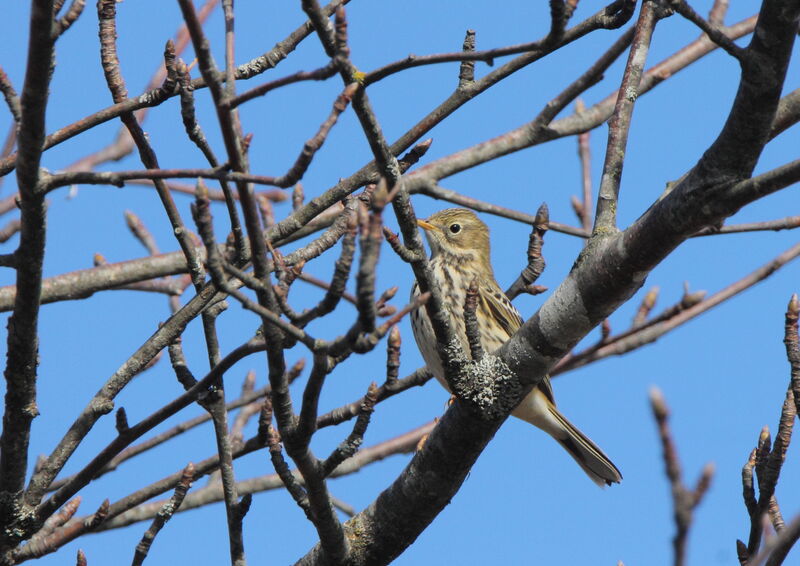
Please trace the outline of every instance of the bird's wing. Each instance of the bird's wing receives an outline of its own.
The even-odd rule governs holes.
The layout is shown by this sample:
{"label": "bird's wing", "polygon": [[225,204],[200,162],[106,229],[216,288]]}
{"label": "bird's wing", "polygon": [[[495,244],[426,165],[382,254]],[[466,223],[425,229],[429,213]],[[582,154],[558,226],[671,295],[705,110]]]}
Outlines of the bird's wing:
{"label": "bird's wing", "polygon": [[[519,313],[504,293],[496,286],[487,285],[483,287],[483,291],[480,295],[488,310],[510,337],[517,331],[524,321]],[[549,376],[545,376],[538,384],[538,388],[552,405],[556,405]]]}
{"label": "bird's wing", "polygon": [[519,313],[506,296],[496,285],[485,285],[481,291],[480,296],[485,304],[489,313],[500,325],[510,338],[522,324],[523,320]]}
{"label": "bird's wing", "polygon": [[538,386],[538,390],[542,392],[554,408],[556,404],[549,375],[545,375],[543,379],[539,382]]}

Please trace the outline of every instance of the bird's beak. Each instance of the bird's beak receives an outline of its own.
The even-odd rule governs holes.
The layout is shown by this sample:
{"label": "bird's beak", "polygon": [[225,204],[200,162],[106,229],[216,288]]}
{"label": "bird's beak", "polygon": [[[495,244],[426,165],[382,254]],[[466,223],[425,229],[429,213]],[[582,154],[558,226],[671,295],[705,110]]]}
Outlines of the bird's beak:
{"label": "bird's beak", "polygon": [[418,226],[423,229],[427,231],[435,230],[435,226],[423,220],[418,219],[417,222]]}

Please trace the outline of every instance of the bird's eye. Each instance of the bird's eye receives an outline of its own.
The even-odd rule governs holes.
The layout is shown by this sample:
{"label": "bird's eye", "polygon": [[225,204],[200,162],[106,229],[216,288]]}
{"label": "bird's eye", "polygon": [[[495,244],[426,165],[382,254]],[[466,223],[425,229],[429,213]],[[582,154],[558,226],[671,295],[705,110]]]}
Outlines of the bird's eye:
{"label": "bird's eye", "polygon": [[451,233],[456,234],[460,232],[461,228],[460,224],[456,223],[449,225],[449,229]]}

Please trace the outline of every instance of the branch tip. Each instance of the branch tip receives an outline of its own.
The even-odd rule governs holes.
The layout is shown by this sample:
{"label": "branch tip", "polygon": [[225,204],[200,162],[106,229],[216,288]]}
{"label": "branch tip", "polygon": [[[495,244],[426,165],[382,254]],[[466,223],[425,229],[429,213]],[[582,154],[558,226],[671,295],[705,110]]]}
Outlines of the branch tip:
{"label": "branch tip", "polygon": [[119,407],[116,412],[116,429],[119,435],[123,435],[129,431],[129,426],[126,413],[124,407]]}

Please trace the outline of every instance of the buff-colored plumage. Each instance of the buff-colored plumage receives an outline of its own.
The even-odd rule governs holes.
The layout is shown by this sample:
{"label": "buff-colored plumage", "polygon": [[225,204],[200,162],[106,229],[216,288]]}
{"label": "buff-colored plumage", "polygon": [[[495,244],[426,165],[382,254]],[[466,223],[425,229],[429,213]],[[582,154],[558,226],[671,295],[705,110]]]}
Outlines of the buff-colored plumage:
{"label": "buff-colored plumage", "polygon": [[[465,352],[469,352],[463,317],[464,302],[469,284],[477,277],[479,296],[476,314],[483,350],[493,352],[512,336],[523,322],[519,314],[495,281],[491,265],[488,227],[471,211],[464,209],[447,209],[434,214],[426,220],[417,222],[425,231],[431,250],[431,270],[440,287],[456,333],[461,339]],[[576,428],[557,410],[549,378],[545,377],[539,384],[520,404],[512,414],[547,432],[564,447],[593,481],[599,485],[616,483],[622,480],[620,472],[605,454],[587,437]],[[436,341],[425,307],[412,312],[412,325],[416,341],[427,365],[439,382],[447,388],[443,368],[436,350]],[[415,283],[412,294],[419,293]]]}

